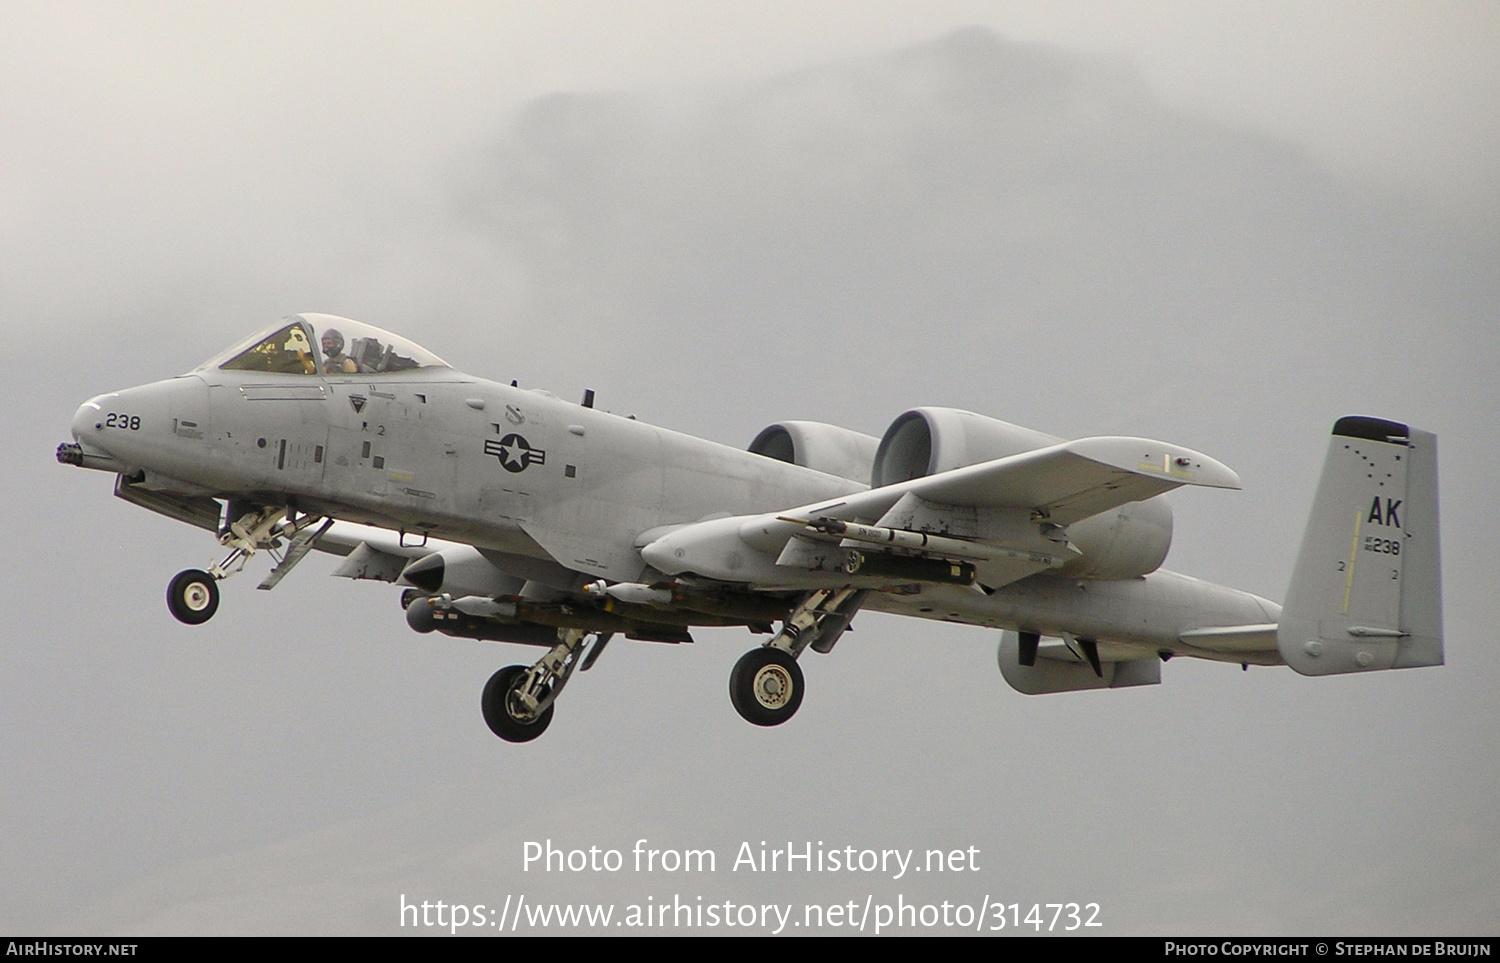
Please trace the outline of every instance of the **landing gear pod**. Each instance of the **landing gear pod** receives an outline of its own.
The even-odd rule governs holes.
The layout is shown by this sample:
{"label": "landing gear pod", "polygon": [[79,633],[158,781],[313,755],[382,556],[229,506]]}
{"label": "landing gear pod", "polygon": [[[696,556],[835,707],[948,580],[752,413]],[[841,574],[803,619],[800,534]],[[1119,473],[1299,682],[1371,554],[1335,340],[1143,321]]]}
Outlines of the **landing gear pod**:
{"label": "landing gear pod", "polygon": [[[1033,635],[1030,650],[1023,653],[1022,639],[1017,632],[1007,631],[1002,634],[997,656],[1000,669],[1005,679],[1016,691],[1030,695],[1159,684],[1161,680],[1160,660],[1156,657],[1118,661],[1101,661],[1096,671],[1088,655],[1088,646],[1080,646],[1078,652],[1061,640],[1049,639],[1038,643]],[[1075,646],[1086,640],[1076,640]]]}

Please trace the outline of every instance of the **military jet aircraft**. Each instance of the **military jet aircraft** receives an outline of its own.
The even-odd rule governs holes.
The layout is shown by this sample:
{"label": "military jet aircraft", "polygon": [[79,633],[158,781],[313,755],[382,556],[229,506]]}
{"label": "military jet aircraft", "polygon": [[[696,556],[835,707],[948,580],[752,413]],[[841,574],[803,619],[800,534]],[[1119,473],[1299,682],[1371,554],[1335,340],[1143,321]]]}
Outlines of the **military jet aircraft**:
{"label": "military jet aircraft", "polygon": [[1160,569],[1173,533],[1166,492],[1185,485],[1238,489],[1236,473],[1204,454],[1160,441],[1126,437],[1059,438],[962,410],[920,407],[899,415],[880,439],[831,425],[791,420],[768,426],[744,452],[594,409],[592,391],[580,403],[463,374],[407,339],[348,319],[305,313],[282,320],[176,378],[97,396],[78,408],[58,461],[114,474],[117,497],[214,533],[228,554],[204,570],[183,570],[167,587],[168,610],[184,624],[207,623],[220,603],[219,583],[263,551],[276,563],[259,587],[268,590],[314,548],[344,556],[334,575],[402,583],[407,622],[418,631],[544,647],[536,663],[500,668],[482,689],[482,716],[502,740],[528,742],[548,728],[557,698],[576,670],[588,670],[613,636],[663,643],[689,643],[693,626],[743,626],[769,637],[738,660],[728,679],[732,704],[748,722],[767,727],[788,721],[804,699],[803,652],[829,653],[861,609],[1000,628],[999,669],[1014,689],[1030,694],[1159,684],[1163,661],[1180,655],[1242,664],[1285,664],[1309,676],[1443,663],[1436,436],[1388,420],[1353,416],[1337,421],[1285,605]]}

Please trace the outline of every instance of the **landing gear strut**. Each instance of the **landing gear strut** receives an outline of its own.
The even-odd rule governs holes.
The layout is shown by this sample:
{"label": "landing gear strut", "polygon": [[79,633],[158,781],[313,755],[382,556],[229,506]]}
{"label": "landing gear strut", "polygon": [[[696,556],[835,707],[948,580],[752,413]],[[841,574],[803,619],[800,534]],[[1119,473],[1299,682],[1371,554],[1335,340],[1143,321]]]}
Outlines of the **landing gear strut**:
{"label": "landing gear strut", "polygon": [[[207,571],[192,569],[178,573],[168,585],[167,602],[170,613],[184,624],[197,625],[206,622],[215,614],[219,603],[218,582],[243,569],[247,560],[259,550],[268,551],[277,561],[277,566],[259,587],[269,589],[311,549],[312,542],[333,523],[326,519],[321,528],[312,531],[309,527],[321,520],[319,516],[305,515],[297,516],[286,507],[266,507],[246,513],[232,522],[220,537],[220,544],[233,549],[223,560],[210,566]],[[283,538],[291,539],[285,553],[278,554]]]}
{"label": "landing gear strut", "polygon": [[846,588],[838,590],[821,590],[809,593],[787,617],[779,633],[763,646],[749,651],[737,661],[731,673],[729,683],[731,703],[742,718],[755,725],[768,727],[782,724],[795,714],[804,698],[804,677],[797,660],[803,650],[810,646],[819,653],[827,653],[849,625],[851,619],[864,600],[866,591]]}
{"label": "landing gear strut", "polygon": [[500,669],[490,679],[482,692],[481,709],[487,725],[496,736],[511,743],[528,742],[540,736],[550,724],[554,702],[579,664],[587,670],[610,638],[608,633],[597,633],[593,643],[585,648],[584,643],[590,633],[577,629],[558,629],[558,643],[532,666],[514,665]]}

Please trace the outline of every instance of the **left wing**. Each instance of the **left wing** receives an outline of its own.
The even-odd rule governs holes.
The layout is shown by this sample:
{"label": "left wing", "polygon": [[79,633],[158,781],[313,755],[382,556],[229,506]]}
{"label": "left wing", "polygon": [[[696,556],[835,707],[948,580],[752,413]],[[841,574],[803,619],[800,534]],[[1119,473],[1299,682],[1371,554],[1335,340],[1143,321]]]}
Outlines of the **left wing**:
{"label": "left wing", "polygon": [[319,533],[312,547],[320,551],[342,556],[344,560],[331,574],[338,577],[396,582],[407,565],[414,561],[444,550],[467,548],[461,544],[428,537],[417,538],[410,535],[350,522],[336,522],[324,532]]}
{"label": "left wing", "polygon": [[[715,519],[677,528],[644,546],[641,557],[667,575],[689,574],[761,588],[796,588],[834,580],[838,569],[849,582],[851,548],[899,559],[913,553],[930,557],[972,560],[986,585],[997,586],[1064,563],[1073,555],[1061,530],[1077,521],[1186,485],[1238,489],[1240,480],[1232,470],[1204,454],[1158,441],[1124,437],[1098,437],[1077,440],[772,514]],[[902,555],[890,555],[889,548],[905,550]]]}

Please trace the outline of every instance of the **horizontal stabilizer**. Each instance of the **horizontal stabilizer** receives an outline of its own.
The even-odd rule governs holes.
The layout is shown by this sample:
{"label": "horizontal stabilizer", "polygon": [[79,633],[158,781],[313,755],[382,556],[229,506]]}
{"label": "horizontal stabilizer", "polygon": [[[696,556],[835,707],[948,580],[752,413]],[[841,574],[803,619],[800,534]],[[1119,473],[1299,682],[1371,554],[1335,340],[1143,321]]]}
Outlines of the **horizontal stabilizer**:
{"label": "horizontal stabilizer", "polygon": [[1431,432],[1410,430],[1406,425],[1367,417],[1348,417],[1336,423],[1280,621],[1277,646],[1283,659],[1300,674],[1319,675],[1443,664],[1441,583],[1436,438]]}

